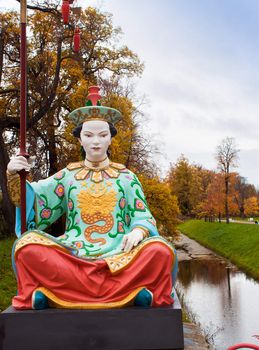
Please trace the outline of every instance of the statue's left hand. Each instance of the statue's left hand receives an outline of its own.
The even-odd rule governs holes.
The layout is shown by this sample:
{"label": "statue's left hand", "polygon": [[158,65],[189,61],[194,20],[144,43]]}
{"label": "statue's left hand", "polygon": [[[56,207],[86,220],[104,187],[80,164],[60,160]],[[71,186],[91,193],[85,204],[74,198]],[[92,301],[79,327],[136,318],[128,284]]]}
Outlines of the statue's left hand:
{"label": "statue's left hand", "polygon": [[132,248],[138,245],[138,243],[142,241],[144,237],[144,233],[142,229],[140,228],[134,228],[130,233],[126,234],[123,238],[122,245],[122,249],[123,251],[128,253]]}

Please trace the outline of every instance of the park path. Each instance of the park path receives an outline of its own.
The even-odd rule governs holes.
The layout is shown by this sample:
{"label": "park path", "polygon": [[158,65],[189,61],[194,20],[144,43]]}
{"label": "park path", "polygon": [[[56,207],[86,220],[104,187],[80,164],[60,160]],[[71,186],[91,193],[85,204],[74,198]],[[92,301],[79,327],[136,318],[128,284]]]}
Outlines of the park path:
{"label": "park path", "polygon": [[[254,221],[250,221],[252,222],[246,221],[234,220],[230,220],[230,225],[231,223],[246,224],[255,225],[257,221],[256,222]],[[226,222],[226,220],[221,220],[222,222]]]}

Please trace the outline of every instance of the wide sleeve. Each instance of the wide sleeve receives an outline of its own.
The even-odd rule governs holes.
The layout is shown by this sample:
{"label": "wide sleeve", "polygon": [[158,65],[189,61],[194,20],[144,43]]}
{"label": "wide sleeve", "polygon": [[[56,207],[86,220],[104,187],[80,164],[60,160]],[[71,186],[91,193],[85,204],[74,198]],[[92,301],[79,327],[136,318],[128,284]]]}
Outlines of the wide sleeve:
{"label": "wide sleeve", "polygon": [[151,213],[146,200],[145,196],[143,192],[142,186],[138,179],[136,175],[131,172],[128,173],[130,174],[125,176],[125,180],[126,195],[126,199],[127,205],[126,209],[130,224],[130,230],[136,227],[140,227],[149,230],[149,236],[158,236],[159,234],[156,225],[156,221]]}
{"label": "wide sleeve", "polygon": [[[26,185],[26,201],[27,199],[26,207],[27,229],[35,229],[44,230],[57,220],[62,214],[66,212],[66,198],[65,194],[66,182],[66,170],[62,170],[46,179],[31,183],[27,182]],[[21,232],[20,213],[20,209],[19,206],[16,210],[16,233],[19,238]]]}

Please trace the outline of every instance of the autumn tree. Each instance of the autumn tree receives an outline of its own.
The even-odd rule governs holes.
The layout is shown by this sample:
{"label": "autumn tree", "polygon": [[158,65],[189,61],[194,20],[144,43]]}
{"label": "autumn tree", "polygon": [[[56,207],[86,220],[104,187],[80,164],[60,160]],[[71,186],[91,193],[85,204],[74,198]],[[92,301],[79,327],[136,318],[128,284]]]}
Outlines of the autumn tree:
{"label": "autumn tree", "polygon": [[[82,106],[85,102],[88,85],[97,83],[102,76],[109,76],[112,80],[112,76],[129,77],[141,74],[143,67],[137,55],[125,46],[118,46],[118,38],[121,32],[120,28],[114,28],[112,21],[112,15],[103,13],[90,7],[81,13],[80,24],[82,26],[81,51],[79,55],[73,53],[71,49],[72,31],[63,26],[59,9],[59,1],[36,1],[27,6],[36,11],[29,15],[30,34],[28,40],[28,129],[29,151],[33,150],[33,154],[37,154],[36,167],[42,171],[35,176],[50,175],[63,165],[64,157],[60,156],[68,148],[64,139],[64,134],[67,122],[65,116],[75,108]],[[5,171],[10,155],[16,153],[19,127],[19,21],[17,13],[13,12],[0,13],[0,98],[0,152],[1,156],[0,169],[1,187],[5,204],[4,214],[8,222],[9,233],[13,231],[14,213],[7,192]],[[73,29],[73,19],[71,25]]]}
{"label": "autumn tree", "polygon": [[[222,218],[225,214],[225,178],[223,172],[217,173],[215,172],[209,185],[206,191],[206,195],[204,199],[198,206],[198,211],[199,217],[209,218],[210,221],[217,217],[220,223]],[[235,200],[237,194],[235,189],[235,185],[236,173],[230,173],[228,202],[229,214],[233,215],[237,215],[238,211],[238,206]]]}
{"label": "autumn tree", "polygon": [[178,205],[176,196],[171,194],[171,190],[167,182],[162,181],[157,177],[152,178],[148,178],[144,175],[140,175],[139,178],[142,184],[146,197],[149,206],[151,211],[157,222],[157,226],[160,233],[165,236],[173,236],[176,232],[176,226],[180,221],[176,218],[179,216],[180,212]]}
{"label": "autumn tree", "polygon": [[253,197],[246,198],[244,201],[244,213],[246,216],[257,215],[259,214],[259,204],[258,200],[256,196],[251,196]]}
{"label": "autumn tree", "polygon": [[167,179],[171,189],[172,193],[177,197],[180,210],[183,215],[195,215],[196,213],[198,204],[203,200],[208,186],[211,180],[212,172],[201,167],[200,165],[190,164],[188,159],[182,154],[176,163],[176,164],[171,166]]}
{"label": "autumn tree", "polygon": [[235,187],[236,193],[235,200],[238,206],[239,210],[239,214],[242,219],[246,214],[245,213],[245,202],[248,198],[252,197],[256,197],[257,193],[254,185],[248,183],[246,179],[246,178],[243,177],[239,175],[237,175],[235,179]]}
{"label": "autumn tree", "polygon": [[212,180],[214,173],[213,171],[206,169],[199,165],[194,164],[193,166],[192,164],[192,171],[193,179],[192,184],[191,199],[193,207],[192,212],[196,216],[198,211],[198,206],[201,201],[203,201],[206,195],[207,189]]}
{"label": "autumn tree", "polygon": [[168,180],[171,188],[172,194],[176,195],[181,213],[184,215],[190,214],[192,209],[191,196],[192,178],[192,174],[191,167],[187,158],[185,158],[183,154],[176,163],[176,164],[172,166],[169,172]]}
{"label": "autumn tree", "polygon": [[208,217],[210,222],[213,218],[218,217],[219,222],[221,222],[221,219],[224,212],[224,190],[223,192],[224,180],[222,174],[220,174],[214,173],[214,175],[208,187],[206,192],[206,196],[203,201],[201,201],[198,205],[198,216],[200,217],[204,217],[206,222]]}
{"label": "autumn tree", "polygon": [[220,144],[217,146],[216,155],[216,159],[218,163],[218,167],[223,174],[224,175],[225,193],[225,208],[226,222],[229,223],[229,191],[230,175],[230,171],[231,167],[235,167],[237,166],[237,162],[238,154],[239,150],[236,147],[234,138],[226,137],[226,138],[222,140]]}

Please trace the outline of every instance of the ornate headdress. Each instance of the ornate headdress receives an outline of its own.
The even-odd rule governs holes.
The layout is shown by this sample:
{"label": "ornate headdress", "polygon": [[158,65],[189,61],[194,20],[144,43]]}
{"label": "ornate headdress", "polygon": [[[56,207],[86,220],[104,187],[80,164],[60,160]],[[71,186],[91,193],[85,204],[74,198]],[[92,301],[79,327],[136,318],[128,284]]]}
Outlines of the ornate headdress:
{"label": "ornate headdress", "polygon": [[113,125],[119,121],[122,117],[121,113],[117,110],[109,107],[101,106],[99,100],[101,99],[101,95],[99,93],[100,88],[97,86],[90,86],[89,89],[89,93],[87,97],[87,102],[85,107],[81,107],[76,109],[69,114],[69,116],[76,126],[84,122],[92,120],[100,120],[104,121],[109,122]]}

